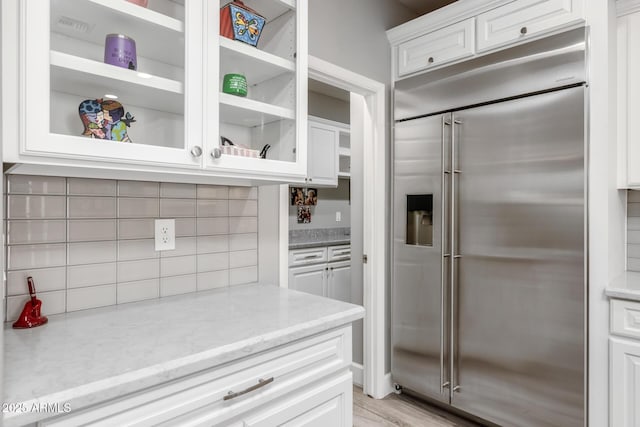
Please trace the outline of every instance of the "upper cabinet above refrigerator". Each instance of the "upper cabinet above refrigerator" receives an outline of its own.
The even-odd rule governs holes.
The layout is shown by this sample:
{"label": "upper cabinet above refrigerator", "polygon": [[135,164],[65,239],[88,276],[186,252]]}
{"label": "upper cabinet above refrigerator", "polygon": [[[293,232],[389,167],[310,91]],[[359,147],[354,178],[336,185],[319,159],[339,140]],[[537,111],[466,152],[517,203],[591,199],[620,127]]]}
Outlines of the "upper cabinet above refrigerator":
{"label": "upper cabinet above refrigerator", "polygon": [[434,70],[493,52],[571,28],[584,25],[584,0],[467,0],[463,2],[456,2],[387,31],[387,35],[392,47],[392,76],[397,80],[423,72]]}
{"label": "upper cabinet above refrigerator", "polygon": [[[168,171],[174,174],[172,180],[201,181],[213,176],[258,182],[303,182],[306,175],[306,116],[307,22],[306,1],[299,4],[294,0],[233,1],[234,14],[225,13],[228,1],[142,0],[65,0],[31,1],[7,0],[2,2],[3,119],[4,161],[16,164],[16,169],[31,167],[29,172],[46,174],[51,169],[34,170],[35,165],[70,168],[57,173],[68,175],[93,175],[98,169],[163,174]],[[240,81],[247,82],[246,92],[227,89]]]}

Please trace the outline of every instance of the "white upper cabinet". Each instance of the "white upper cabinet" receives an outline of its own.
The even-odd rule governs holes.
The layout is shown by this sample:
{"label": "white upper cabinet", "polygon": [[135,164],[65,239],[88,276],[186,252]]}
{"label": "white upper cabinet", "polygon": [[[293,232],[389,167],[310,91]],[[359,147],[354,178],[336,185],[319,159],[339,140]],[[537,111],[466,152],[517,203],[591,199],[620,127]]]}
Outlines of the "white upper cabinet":
{"label": "white upper cabinet", "polygon": [[[90,176],[93,169],[160,173],[169,172],[184,181],[205,179],[209,176],[276,182],[303,182],[307,172],[306,125],[307,95],[307,2],[292,0],[246,0],[245,5],[264,17],[265,23],[256,46],[220,36],[220,10],[229,1],[150,0],[147,8],[125,0],[48,0],[36,1],[2,0],[3,119],[4,161],[18,164],[70,166],[80,167]],[[225,74],[243,74],[248,82],[248,96],[236,96],[222,91]],[[253,34],[255,24],[248,15],[225,19],[246,34]],[[118,47],[111,48],[106,39],[109,34],[127,36],[117,38]],[[118,59],[119,48],[122,67],[106,63],[105,55]],[[135,45],[135,61],[131,59],[133,41]]]}
{"label": "white upper cabinet", "polygon": [[339,139],[340,134],[338,128],[309,120],[308,127],[308,136],[309,140],[308,149],[308,173],[307,182],[311,185],[337,186],[338,182],[339,159],[338,155]]}
{"label": "white upper cabinet", "polygon": [[640,123],[637,118],[640,113],[640,82],[638,78],[640,71],[640,2],[636,2],[636,7],[629,10],[630,13],[618,17],[617,40],[617,123],[618,153],[618,188],[640,188],[640,167],[637,161],[640,156]]}
{"label": "white upper cabinet", "polygon": [[[212,169],[243,169],[246,173],[257,177],[276,174],[286,178],[303,180],[307,172],[306,124],[307,96],[307,2],[291,0],[247,0],[243,2],[245,6],[265,18],[266,22],[255,47],[243,42],[220,36],[218,29],[227,17],[219,12],[228,0],[206,2],[207,27],[205,90],[207,94],[207,104],[205,110],[205,166]],[[247,96],[223,93],[224,76],[229,74],[241,74],[247,79]]]}
{"label": "white upper cabinet", "polygon": [[582,0],[518,0],[506,5],[478,15],[477,20],[478,35],[477,40],[478,51],[483,51],[531,37],[581,21],[583,16],[582,5]]}
{"label": "white upper cabinet", "polygon": [[398,48],[398,75],[403,76],[418,71],[438,67],[449,62],[466,57],[472,56],[474,52],[475,19],[471,18],[400,44]]}
{"label": "white upper cabinet", "polygon": [[[19,29],[25,47],[20,53],[20,105],[20,141],[19,154],[112,162],[137,162],[198,167],[202,161],[190,153],[202,138],[200,109],[201,99],[202,62],[194,54],[201,46],[201,2],[178,3],[167,0],[155,0],[147,8],[122,0],[53,0],[19,2],[19,14],[24,25]],[[128,61],[130,69],[105,63],[105,52],[108,57]],[[129,39],[118,38],[111,49],[105,49],[108,34],[126,35]],[[132,62],[137,60],[137,70]]]}
{"label": "white upper cabinet", "polygon": [[467,0],[455,2],[387,31],[387,35],[391,45],[393,62],[392,67],[394,80],[398,80],[416,74],[478,57],[522,42],[579,26],[584,24],[584,0]]}

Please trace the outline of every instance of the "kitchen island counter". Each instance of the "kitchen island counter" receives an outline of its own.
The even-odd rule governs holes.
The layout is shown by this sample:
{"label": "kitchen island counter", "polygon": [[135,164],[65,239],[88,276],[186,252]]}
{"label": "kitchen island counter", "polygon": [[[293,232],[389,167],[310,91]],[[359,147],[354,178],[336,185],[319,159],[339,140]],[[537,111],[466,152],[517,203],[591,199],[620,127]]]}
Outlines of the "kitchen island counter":
{"label": "kitchen island counter", "polygon": [[51,316],[47,325],[29,330],[14,330],[9,323],[5,327],[4,402],[14,404],[14,410],[3,413],[4,426],[21,425],[57,415],[48,411],[52,408],[76,410],[245,357],[345,325],[364,316],[362,307],[273,286],[259,285],[246,285],[172,297]]}

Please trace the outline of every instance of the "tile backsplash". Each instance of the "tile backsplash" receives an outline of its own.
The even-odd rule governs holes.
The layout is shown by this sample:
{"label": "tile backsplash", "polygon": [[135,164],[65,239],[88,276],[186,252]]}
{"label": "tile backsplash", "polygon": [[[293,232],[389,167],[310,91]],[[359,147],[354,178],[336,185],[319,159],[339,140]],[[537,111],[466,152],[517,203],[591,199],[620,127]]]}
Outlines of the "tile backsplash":
{"label": "tile backsplash", "polygon": [[[5,186],[7,253],[6,321],[14,321],[28,299],[26,277],[33,276],[44,314],[53,314],[143,300],[257,281],[257,201],[258,189],[254,187],[238,187],[148,182],[9,175]],[[156,252],[154,244],[154,222],[155,218],[176,218],[176,250]]]}
{"label": "tile backsplash", "polygon": [[628,190],[627,193],[627,270],[640,272],[640,191]]}

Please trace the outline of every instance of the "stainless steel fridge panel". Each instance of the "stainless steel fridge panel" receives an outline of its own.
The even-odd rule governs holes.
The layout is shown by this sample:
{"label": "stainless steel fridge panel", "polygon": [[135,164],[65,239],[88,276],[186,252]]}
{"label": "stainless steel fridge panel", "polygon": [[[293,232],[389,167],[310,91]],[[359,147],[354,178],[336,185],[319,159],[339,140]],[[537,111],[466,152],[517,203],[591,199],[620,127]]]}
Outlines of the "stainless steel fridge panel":
{"label": "stainless steel fridge panel", "polygon": [[[448,313],[442,311],[443,299],[447,297],[442,292],[442,281],[444,273],[442,266],[443,238],[443,209],[442,176],[442,151],[447,145],[449,130],[443,122],[444,116],[437,116],[396,125],[395,133],[394,167],[395,171],[394,190],[394,260],[392,294],[392,336],[391,363],[394,381],[432,398],[449,402],[448,390],[442,387],[448,376],[448,370],[445,362],[446,352],[442,352],[443,347],[448,346],[448,331],[442,317]],[[408,196],[430,195],[432,199],[432,233],[431,246],[413,244],[411,235],[407,244],[407,222],[413,218],[407,215],[409,205]]]}
{"label": "stainless steel fridge panel", "polygon": [[453,344],[454,374],[459,390],[451,395],[455,407],[504,426],[582,426],[585,422],[585,365],[584,318],[585,310],[584,87],[578,87],[457,112],[453,116],[461,122],[454,130],[457,139],[459,170],[456,202],[458,230],[456,242],[460,256],[456,288]]}
{"label": "stainless steel fridge panel", "polygon": [[472,105],[578,83],[586,81],[586,44],[585,27],[573,30],[507,49],[437,70],[401,80],[395,83],[394,109],[395,121],[466,107]]}

